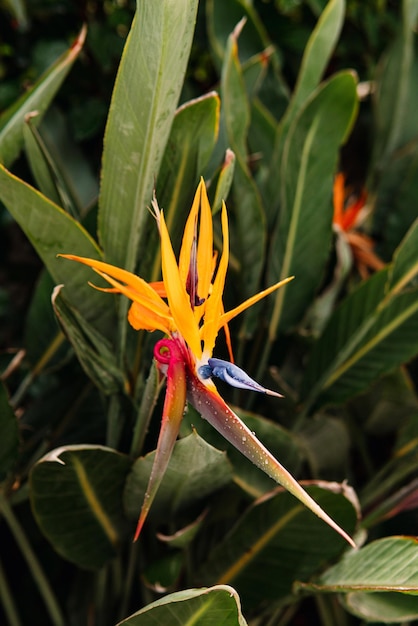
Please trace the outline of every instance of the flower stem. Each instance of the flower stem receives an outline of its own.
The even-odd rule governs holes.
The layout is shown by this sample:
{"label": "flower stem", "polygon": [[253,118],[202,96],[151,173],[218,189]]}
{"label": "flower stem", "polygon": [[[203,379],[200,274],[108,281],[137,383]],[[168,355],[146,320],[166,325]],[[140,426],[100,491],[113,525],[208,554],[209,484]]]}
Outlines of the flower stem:
{"label": "flower stem", "polygon": [[65,339],[64,334],[59,330],[41,357],[29,373],[25,376],[20,385],[11,399],[10,403],[13,408],[17,408],[22,401],[27,391],[36,378],[43,370],[47,364],[58,351]]}
{"label": "flower stem", "polygon": [[122,419],[118,394],[113,394],[109,400],[107,415],[107,429],[106,440],[107,446],[117,449],[121,435],[122,425]]}
{"label": "flower stem", "polygon": [[65,626],[65,622],[60,608],[52,589],[32,548],[23,530],[7,500],[0,492],[0,511],[9,527],[22,554],[25,559],[39,590],[51,619],[54,626]]}
{"label": "flower stem", "polygon": [[130,452],[131,456],[136,457],[140,455],[142,451],[145,437],[148,429],[149,423],[161,389],[164,384],[164,378],[159,384],[157,368],[154,361],[153,362],[147,379],[145,385],[134,428]]}
{"label": "flower stem", "polygon": [[3,567],[0,562],[0,596],[5,614],[7,618],[9,626],[22,626],[10,589],[7,580]]}

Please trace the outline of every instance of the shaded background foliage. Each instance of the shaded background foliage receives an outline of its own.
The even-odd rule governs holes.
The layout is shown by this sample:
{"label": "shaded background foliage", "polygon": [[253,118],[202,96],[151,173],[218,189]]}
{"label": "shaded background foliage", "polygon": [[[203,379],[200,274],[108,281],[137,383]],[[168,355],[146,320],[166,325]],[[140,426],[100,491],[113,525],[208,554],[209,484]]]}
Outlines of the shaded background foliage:
{"label": "shaded background foliage", "polygon": [[[55,500],[41,510],[35,494],[50,492],[48,464],[34,465],[42,455],[59,446],[109,444],[108,398],[89,380],[67,341],[59,340],[47,365],[41,361],[50,343],[51,329],[58,329],[49,299],[55,282],[42,271],[42,263],[20,228],[2,204],[0,211],[0,363],[20,421],[20,451],[11,448],[10,456],[19,459],[10,473],[11,459],[0,459],[16,517],[50,582],[69,624],[87,624],[90,610],[97,624],[112,624],[157,598],[162,587],[169,591],[226,581],[238,587],[249,624],[358,624],[368,617],[360,596],[345,594],[346,613],[332,596],[316,595],[309,584],[335,587],[351,569],[321,571],[339,558],[343,545],[303,512],[252,566],[255,572],[261,571],[270,550],[274,552],[272,569],[288,562],[280,588],[257,585],[245,569],[232,579],[221,579],[233,559],[265,532],[266,523],[296,510],[290,497],[281,493],[251,508],[254,498],[272,488],[271,483],[238,457],[192,410],[185,417],[180,444],[190,446],[186,456],[199,451],[214,467],[214,493],[203,478],[200,486],[208,513],[201,521],[202,503],[186,493],[184,506],[172,512],[170,494],[179,485],[171,474],[157,502],[145,545],[130,548],[132,503],[141,500],[141,487],[135,482],[125,505],[129,519],[116,519],[123,541],[116,561],[99,569],[113,549],[97,529],[97,564],[89,553],[92,571],[84,570],[83,547],[67,543],[48,514],[58,506]],[[370,386],[349,379],[343,404],[344,388],[330,387],[330,408],[326,396],[310,395],[326,367],[333,336],[332,324],[321,339],[315,319],[328,316],[321,307],[277,339],[271,337],[270,351],[260,359],[267,329],[254,334],[255,318],[231,325],[238,342],[238,360],[283,388],[287,399],[278,407],[267,401],[254,405],[240,393],[227,398],[247,410],[242,415],[297,477],[350,482],[360,496],[364,526],[371,541],[392,535],[416,535],[417,519],[416,451],[417,377],[413,333],[409,358],[406,348],[378,380],[379,355],[366,363],[364,378],[371,372]],[[98,187],[104,130],[114,82],[136,2],[0,2],[0,111],[7,109],[70,45],[85,22],[88,28],[86,42],[42,123],[42,136],[55,160],[74,182],[78,196],[68,204],[82,207],[80,218],[90,234],[96,233]],[[332,79],[339,70],[354,69],[367,90],[351,133],[341,152],[340,165],[355,193],[366,185],[374,212],[364,229],[376,241],[376,252],[388,263],[417,215],[416,174],[416,131],[410,108],[403,111],[398,143],[387,140],[393,83],[386,56],[401,40],[402,9],[398,2],[348,0],[342,31],[323,78]],[[304,51],[325,4],[324,0],[253,2],[265,39],[277,46],[271,62],[284,81],[266,80],[257,96],[277,122],[286,110],[288,96],[296,86]],[[244,3],[206,1],[199,4],[197,23],[180,105],[215,88],[225,104],[237,65],[225,63],[227,39],[242,15]],[[25,576],[28,566],[7,523],[7,503],[2,494],[1,572],[18,603],[22,623],[45,624],[52,618],[39,591],[39,576]],[[269,198],[256,148],[261,141],[250,126],[248,148],[238,141],[226,122],[207,170],[214,175],[228,144],[246,161],[268,212]],[[240,237],[239,184],[228,197],[232,227],[232,272],[227,298],[234,303],[248,286],[239,283]],[[130,453],[133,414],[144,390],[147,367],[143,365],[135,392],[117,397],[128,418],[116,449]],[[342,523],[355,530],[354,509],[347,500],[314,486],[313,493]],[[241,64],[259,52],[255,21],[249,19],[237,43]],[[352,291],[361,281],[353,270],[337,289],[335,301],[353,296],[339,315],[348,317],[359,308]],[[118,490],[127,477],[127,456],[108,463],[108,481]],[[162,403],[159,399],[145,444],[133,457],[154,450]],[[33,168],[23,152],[13,166],[13,173],[34,185]],[[367,89],[378,76],[383,94],[379,121]],[[364,287],[379,302],[380,290],[396,284],[390,274]],[[302,566],[296,557],[326,542],[328,552]],[[319,291],[322,295],[331,282],[338,253],[332,252]],[[400,282],[414,264],[405,251],[396,268]],[[66,469],[76,474],[81,453],[69,448]],[[195,426],[206,442],[228,453],[228,463],[193,435]],[[217,11],[216,36],[223,45],[216,49],[209,21]],[[281,268],[260,264],[260,275],[274,276]],[[295,604],[294,580],[309,597]],[[109,384],[119,389],[118,371],[109,366]],[[149,456],[134,465],[142,481]],[[416,604],[405,609],[405,621],[417,618]],[[136,560],[129,586],[122,571]],[[150,362],[151,343],[144,340],[144,362]],[[154,529],[164,527],[165,541],[155,539]],[[184,537],[170,536],[192,522]],[[94,447],[98,467],[102,467],[102,452]],[[398,545],[385,547],[395,559]],[[31,490],[36,523],[27,497]],[[414,304],[410,293],[401,309]],[[372,615],[384,616],[386,609],[379,609]],[[142,264],[151,273],[149,257]],[[407,558],[413,567],[416,552]],[[167,509],[173,515],[165,526]],[[346,328],[355,333],[354,320]],[[1,415],[10,411],[5,401]],[[27,482],[32,468],[32,488]]]}
{"label": "shaded background foliage", "polygon": [[[67,47],[84,22],[88,25],[87,40],[82,53],[54,100],[54,113],[63,122],[66,133],[81,151],[83,163],[95,176],[99,175],[103,136],[109,103],[119,61],[135,8],[135,1],[125,2],[3,2],[0,8],[2,17],[0,24],[0,110],[4,110],[36,80]],[[348,67],[355,69],[361,82],[373,77],[382,52],[393,39],[400,16],[399,3],[374,1],[366,4],[352,0],[347,5],[347,12],[343,30],[329,68],[329,73]],[[14,278],[8,288],[0,291],[3,343],[10,346],[10,332],[20,332],[22,323],[17,307],[24,311],[28,303],[28,292],[32,287],[40,266],[21,234],[2,210],[2,286]],[[309,2],[258,2],[256,7],[271,38],[277,46],[283,65],[283,73],[290,87],[294,86],[304,48],[317,18],[326,3],[320,0]],[[203,3],[201,4],[189,66],[181,100],[185,101],[218,86],[218,75],[208,47]],[[364,104],[349,144],[342,156],[344,165],[356,183],[362,184],[371,148],[371,119],[369,104]],[[16,167],[30,181],[30,174],[22,157]],[[237,7],[236,12],[239,20],[242,15]],[[31,281],[26,280],[28,273],[33,277]]]}

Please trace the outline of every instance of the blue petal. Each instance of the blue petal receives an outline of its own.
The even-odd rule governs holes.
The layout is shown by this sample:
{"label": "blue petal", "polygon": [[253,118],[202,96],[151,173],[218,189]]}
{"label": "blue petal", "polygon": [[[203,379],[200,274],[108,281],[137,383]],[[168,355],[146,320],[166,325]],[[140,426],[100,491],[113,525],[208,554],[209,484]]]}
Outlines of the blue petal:
{"label": "blue petal", "polygon": [[280,394],[272,391],[265,388],[248,376],[245,371],[230,362],[215,358],[210,358],[207,365],[204,365],[199,368],[199,374],[204,379],[210,378],[214,376],[222,380],[232,386],[243,389],[251,390],[279,397],[283,397]]}

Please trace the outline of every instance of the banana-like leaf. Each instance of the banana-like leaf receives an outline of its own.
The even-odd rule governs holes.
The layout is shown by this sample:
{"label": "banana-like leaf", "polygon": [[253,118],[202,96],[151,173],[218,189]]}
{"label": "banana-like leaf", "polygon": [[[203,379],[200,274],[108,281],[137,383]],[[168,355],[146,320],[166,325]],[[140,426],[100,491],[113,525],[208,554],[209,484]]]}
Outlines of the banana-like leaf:
{"label": "banana-like leaf", "polygon": [[305,48],[295,88],[287,111],[279,127],[279,133],[283,134],[283,128],[287,128],[305,103],[318,86],[326,69],[339,37],[344,22],[345,0],[330,0],[321,14]]}
{"label": "banana-like leaf", "polygon": [[18,155],[23,143],[23,129],[25,117],[28,113],[36,110],[39,114],[36,120],[37,124],[41,121],[42,117],[72,66],[83,46],[87,30],[84,26],[78,37],[69,50],[64,53],[38,80],[33,87],[0,116],[0,162],[6,165],[6,167],[10,166]]}
{"label": "banana-like leaf", "polygon": [[146,247],[146,236],[145,221],[149,214],[147,208],[150,204],[154,187],[174,116],[183,81],[193,36],[198,0],[162,0],[158,2],[138,2],[136,15],[124,49],[114,89],[105,133],[104,144],[101,191],[99,201],[99,239],[103,247],[107,261],[131,271],[135,270],[139,255]]}
{"label": "banana-like leaf", "polygon": [[413,224],[399,247],[395,252],[390,275],[389,289],[393,292],[398,292],[404,288],[415,279],[415,284],[418,273],[418,218]]}
{"label": "banana-like leaf", "polygon": [[[265,474],[231,444],[220,434],[190,406],[182,421],[181,431],[182,435],[196,431],[209,443],[217,449],[226,451],[232,465],[234,482],[253,498],[257,498],[270,491],[276,486],[273,480]],[[251,431],[257,433],[257,437],[262,441],[268,442],[269,451],[294,475],[298,475],[302,466],[303,458],[300,439],[276,423],[253,413],[246,413],[241,410],[236,409],[240,418]]]}
{"label": "banana-like leaf", "polygon": [[222,202],[227,200],[232,184],[235,166],[235,153],[230,149],[226,149],[225,157],[220,170],[219,175],[216,181],[216,187],[214,197],[211,203],[213,214],[216,214],[221,208]]}
{"label": "banana-like leaf", "polygon": [[97,200],[98,194],[98,180],[93,174],[91,166],[84,154],[71,135],[63,114],[53,106],[44,117],[39,128],[35,126],[38,114],[30,114],[26,116],[23,132],[25,144],[25,151],[31,167],[32,173],[41,192],[76,218],[85,214]]}
{"label": "banana-like leaf", "polygon": [[329,402],[340,402],[364,389],[377,377],[414,357],[418,352],[418,288],[410,286],[418,271],[417,252],[418,220],[413,226],[397,250],[391,268],[383,270],[365,282],[354,292],[350,294],[331,318],[321,337],[315,345],[302,384],[302,393],[308,407]]}
{"label": "banana-like leaf", "polygon": [[30,476],[30,493],[32,507],[39,527],[58,553],[68,560],[85,569],[98,569],[116,554],[123,535],[122,496],[122,489],[131,464],[129,458],[110,449],[101,446],[73,445],[52,450],[33,467]]}
{"label": "banana-like leaf", "polygon": [[238,595],[234,589],[226,585],[217,585],[206,589],[193,589],[176,592],[154,602],[118,624],[117,626],[155,626],[155,624],[174,624],[208,626],[248,626],[241,612],[241,607]]}
{"label": "banana-like leaf", "polygon": [[406,0],[402,3],[402,20],[399,20],[399,29],[396,39],[384,55],[378,67],[374,97],[374,116],[375,126],[372,165],[369,178],[370,203],[373,207],[373,227],[371,231],[380,233],[379,252],[382,256],[389,258],[416,216],[417,179],[418,153],[416,139],[418,131],[418,120],[415,113],[418,100],[418,56],[416,52],[414,27],[418,14],[418,2],[414,0]]}
{"label": "banana-like leaf", "polygon": [[340,562],[326,571],[319,579],[318,584],[296,585],[296,589],[318,593],[335,593],[344,594],[344,606],[352,613],[368,621],[384,623],[399,623],[418,619],[418,546],[416,538],[399,536],[380,539],[362,548],[358,551],[346,554]]}
{"label": "banana-like leaf", "polygon": [[48,151],[37,128],[33,125],[33,120],[36,120],[37,114],[27,114],[23,128],[23,135],[25,150],[31,169],[32,174],[36,182],[38,189],[48,198],[56,204],[64,208],[75,217],[74,213],[66,202],[66,198],[61,195],[59,189],[55,164]]}
{"label": "banana-like leaf", "polygon": [[[225,454],[214,448],[195,433],[176,442],[169,463],[154,501],[149,515],[151,519],[167,520],[170,515],[204,498],[222,487],[231,481],[232,475],[231,468]],[[124,495],[125,508],[129,516],[136,519],[144,497],[155,456],[155,451],[144,457],[140,457],[134,464],[127,480]]]}
{"label": "banana-like leaf", "polygon": [[271,42],[266,29],[255,9],[253,3],[243,2],[240,0],[230,0],[226,2],[223,0],[208,0],[206,3],[206,16],[208,36],[214,62],[220,68],[226,54],[227,45],[228,38],[236,26],[238,22],[244,18],[246,22],[246,29],[243,35],[243,44],[240,53],[240,62],[245,63],[265,49],[270,46]]}
{"label": "banana-like leaf", "polygon": [[87,323],[74,307],[65,301],[61,294],[62,285],[54,288],[52,299],[54,310],[63,330],[73,347],[79,361],[90,378],[103,393],[107,395],[119,392],[129,388],[128,382],[116,362],[115,353],[111,345],[101,333],[97,331],[96,327]]}
{"label": "banana-like leaf", "polygon": [[65,296],[88,322],[93,323],[98,330],[109,337],[113,325],[112,318],[115,314],[111,306],[103,306],[103,295],[89,287],[88,282],[91,278],[91,272],[82,265],[77,266],[57,257],[58,253],[73,253],[92,258],[101,259],[101,252],[96,243],[82,226],[68,214],[32,187],[9,172],[0,164],[0,199],[25,233],[56,283],[65,285]]}
{"label": "banana-like leaf", "polygon": [[276,216],[280,201],[280,197],[277,191],[278,177],[285,182],[286,178],[282,178],[281,166],[285,142],[292,122],[317,88],[327,67],[341,31],[343,23],[345,10],[345,0],[330,0],[320,17],[310,37],[304,52],[300,70],[295,88],[287,109],[276,129],[274,151],[271,162],[268,191],[274,211],[270,209]]}
{"label": "banana-like leaf", "polygon": [[416,82],[416,67],[414,70],[414,29],[418,16],[418,2],[414,0],[403,0],[402,5],[402,22],[398,36],[382,66],[377,82],[377,91],[375,95],[376,122],[378,131],[375,146],[375,153],[376,165],[379,171],[386,166],[393,155],[394,151],[415,137],[418,128],[415,114],[417,93]]}
{"label": "banana-like leaf", "polygon": [[247,164],[248,157],[246,143],[250,119],[249,114],[249,107],[241,68],[238,56],[238,47],[237,40],[243,25],[242,21],[229,38],[222,71],[221,82],[221,93],[223,108],[223,120],[229,145],[236,155],[233,185],[232,189],[235,208],[236,238],[237,249],[235,253],[241,264],[241,276],[242,288],[246,297],[253,295],[258,289],[260,275],[263,267],[265,244],[265,220],[260,196]]}
{"label": "banana-like leaf", "polygon": [[[276,601],[290,595],[294,580],[307,580],[322,569],[326,562],[336,558],[344,548],[344,540],[335,533],[286,492],[276,490],[261,498],[240,518],[221,543],[212,549],[208,561],[203,564],[197,575],[197,584],[233,584],[245,601],[248,608],[256,607],[260,602]],[[355,498],[346,486],[333,483],[320,483],[321,487],[308,487],[310,495],[340,523],[352,532],[355,528],[357,516]]]}
{"label": "banana-like leaf", "polygon": [[274,234],[270,254],[269,283],[274,283],[286,276],[294,275],[296,279],[292,285],[277,292],[269,327],[270,340],[274,340],[278,332],[284,332],[299,322],[321,281],[330,248],[332,233],[332,198],[333,177],[337,164],[339,149],[351,129],[357,110],[356,79],[351,72],[343,72],[334,76],[315,93],[292,124],[286,140],[280,178],[283,182],[280,218]]}
{"label": "banana-like leaf", "polygon": [[[187,102],[177,110],[163,157],[157,184],[157,196],[159,205],[164,209],[164,216],[169,229],[171,238],[177,248],[181,238],[187,212],[186,208],[191,206],[194,192],[200,177],[203,173],[211,155],[217,139],[219,127],[220,102],[219,97],[214,91],[200,98]],[[161,260],[158,253],[151,275],[153,280],[159,280]],[[153,251],[159,248],[158,233],[154,228],[155,245]]]}

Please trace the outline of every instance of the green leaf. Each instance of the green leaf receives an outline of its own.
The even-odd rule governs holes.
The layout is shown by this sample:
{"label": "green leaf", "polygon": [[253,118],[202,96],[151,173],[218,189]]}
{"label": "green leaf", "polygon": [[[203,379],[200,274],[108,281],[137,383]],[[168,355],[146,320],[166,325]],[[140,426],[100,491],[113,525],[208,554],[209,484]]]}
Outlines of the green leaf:
{"label": "green leaf", "polygon": [[[219,97],[214,91],[204,96],[186,103],[177,110],[164,154],[157,183],[157,197],[159,205],[164,209],[164,216],[170,232],[171,239],[176,247],[180,243],[187,213],[192,204],[193,199],[200,176],[202,175],[212,153],[218,135],[220,102]],[[158,254],[152,272],[152,280],[159,280],[161,263],[160,254]],[[155,242],[154,251],[159,248],[158,231],[154,228]]]}
{"label": "green leaf", "polygon": [[[149,514],[150,518],[168,520],[171,514],[201,500],[231,481],[231,469],[225,455],[208,444],[195,433],[194,433],[176,442],[169,464],[156,496]],[[134,464],[126,484],[124,499],[127,512],[130,517],[136,518],[143,500],[155,455],[155,451],[144,457],[140,457]]]}
{"label": "green leaf", "polygon": [[67,210],[74,217],[83,216],[98,198],[98,182],[92,173],[90,164],[73,138],[70,134],[65,116],[57,109],[52,106],[43,119],[39,129],[34,126],[37,115],[28,115],[23,129],[26,153],[28,157],[32,171],[39,189],[50,199]]}
{"label": "green leaf", "polygon": [[183,626],[193,626],[199,624],[199,626],[246,626],[246,622],[241,612],[240,600],[235,590],[231,587],[224,585],[218,585],[207,589],[194,589],[181,591],[168,595],[145,607],[133,615],[119,623],[118,626],[155,626],[155,624],[172,624],[177,623]]}
{"label": "green leaf", "polygon": [[307,367],[302,385],[302,393],[310,407],[315,403],[340,402],[364,389],[377,377],[406,362],[418,353],[418,288],[408,287],[417,272],[417,251],[418,223],[415,223],[395,253],[393,263],[389,269],[383,270],[362,284],[356,291],[349,295],[331,318],[322,335],[315,345]]}
{"label": "green leaf", "polygon": [[[209,443],[217,449],[226,451],[232,465],[234,482],[238,484],[242,489],[253,497],[258,497],[272,490],[276,485],[274,481],[257,467],[231,444],[220,434],[190,406],[182,422],[181,433],[184,434],[195,430]],[[268,446],[269,450],[293,475],[298,474],[302,461],[300,442],[294,435],[276,423],[253,413],[246,413],[241,410],[237,409],[237,414],[251,431],[256,433],[258,438]]]}
{"label": "green leaf", "polygon": [[171,547],[184,549],[192,543],[195,537],[199,532],[206,517],[208,510],[206,509],[194,520],[186,526],[176,531],[171,535],[166,535],[159,532],[158,535],[158,539]]}
{"label": "green leaf", "polygon": [[308,461],[311,475],[317,478],[326,479],[337,479],[344,480],[349,472],[350,439],[347,427],[342,420],[323,414],[315,415],[312,419],[307,420],[298,434],[302,442],[303,449]]}
{"label": "green leaf", "polygon": [[[390,160],[379,181],[375,200],[373,196],[373,189],[371,189],[371,200],[374,207],[372,232],[379,233],[379,239],[377,250],[382,259],[389,259],[416,218],[417,213],[415,204],[415,200],[418,195],[418,148],[415,144],[415,138],[405,148],[398,152],[394,158]],[[418,83],[418,71],[417,73],[417,85]]]}
{"label": "green leaf", "polygon": [[185,555],[184,551],[171,550],[163,556],[152,561],[148,567],[141,572],[141,578],[148,588],[152,589],[158,593],[165,592],[176,589],[179,585],[179,579],[184,568]]}
{"label": "green leaf", "polygon": [[227,42],[228,38],[240,20],[245,18],[246,22],[246,28],[242,40],[242,45],[240,51],[240,59],[242,63],[247,61],[259,53],[270,45],[270,40],[265,27],[257,13],[252,3],[246,2],[242,2],[242,0],[230,0],[226,2],[223,0],[208,0],[206,3],[206,17],[209,41],[212,51],[213,60],[220,67],[226,54]]}
{"label": "green leaf", "polygon": [[[340,402],[363,390],[379,376],[408,361],[418,353],[418,288],[413,291],[397,296],[384,306],[380,306],[370,317],[361,319],[360,324],[347,344],[341,344],[338,336],[342,321],[350,312],[357,318],[356,305],[361,295],[368,297],[366,290],[358,291],[356,301],[348,299],[330,322],[314,350],[306,372],[306,381],[316,379],[316,384],[313,390],[316,394],[321,386],[319,402]],[[336,346],[331,346],[322,357],[329,359],[325,370],[317,371],[313,378],[313,369],[318,362],[318,350],[325,347],[327,341],[336,336],[339,346],[339,352],[335,350]]]}
{"label": "green leaf", "polygon": [[[65,202],[65,198],[60,197],[59,189],[57,185],[57,174],[55,165],[49,154],[40,134],[32,120],[36,120],[37,113],[26,115],[23,127],[23,136],[26,154],[31,168],[32,174],[40,191],[47,197],[56,204],[63,207],[68,211],[69,208]],[[76,217],[70,209],[69,213]]]}
{"label": "green leaf", "polygon": [[99,200],[99,238],[104,249],[107,261],[131,271],[135,270],[139,255],[146,246],[146,236],[145,222],[148,215],[147,206],[151,201],[153,189],[169,134],[183,81],[193,36],[197,5],[197,0],[162,1],[158,2],[138,2],[136,15],[124,49],[113,93],[105,135],[104,144],[101,193]]}
{"label": "green leaf", "polygon": [[82,316],[62,296],[62,285],[55,288],[52,298],[53,307],[61,326],[72,345],[80,363],[90,378],[103,393],[107,395],[120,392],[129,387],[128,382],[116,361],[114,349],[102,334],[96,330],[95,326],[88,324]]}
{"label": "green leaf", "polygon": [[270,165],[274,147],[274,135],[276,124],[272,115],[260,101],[259,99],[255,99],[252,104],[251,113],[251,123],[249,131],[249,144],[252,153],[260,154],[263,168]]}
{"label": "green leaf", "polygon": [[33,467],[30,476],[30,488],[32,508],[39,527],[57,552],[66,559],[85,569],[98,569],[116,554],[122,537],[123,523],[122,512],[122,490],[131,462],[127,457],[101,446],[74,445],[59,448],[50,452]]}
{"label": "green leaf", "polygon": [[416,85],[417,66],[414,60],[414,26],[416,22],[418,13],[418,3],[414,0],[403,0],[402,5],[402,24],[395,42],[381,65],[381,71],[377,78],[377,88],[375,96],[375,108],[377,132],[375,147],[375,166],[380,174],[394,156],[394,152],[416,136],[418,126],[415,114],[418,91]]}
{"label": "green leaf", "polygon": [[[322,569],[326,563],[341,553],[345,544],[343,539],[324,524],[289,494],[281,490],[276,490],[258,500],[238,521],[222,542],[212,549],[208,562],[204,563],[197,576],[197,584],[233,584],[245,601],[245,606],[250,609],[262,603],[277,601],[290,595],[294,579],[307,580]],[[344,493],[350,494],[347,487],[333,483],[321,483],[321,487],[309,487],[309,493],[336,521],[350,532],[354,530],[357,518],[356,509]]]}
{"label": "green leaf", "polygon": [[237,39],[243,25],[241,22],[229,38],[222,71],[221,82],[221,93],[223,109],[223,120],[228,141],[236,157],[232,190],[235,209],[234,213],[235,221],[237,251],[235,253],[241,264],[241,283],[245,296],[250,296],[257,292],[264,259],[265,239],[265,219],[260,196],[247,164],[247,156],[246,140],[250,121],[249,109],[243,77],[238,55]]}
{"label": "green leaf", "polygon": [[291,285],[280,289],[277,293],[269,327],[269,336],[272,341],[278,332],[284,332],[299,322],[321,281],[329,252],[332,233],[332,202],[333,177],[337,165],[339,148],[345,139],[354,121],[357,110],[356,79],[350,72],[344,72],[335,76],[319,89],[302,110],[289,130],[284,150],[281,170],[282,196],[280,219],[274,235],[270,260],[269,282],[274,283],[288,276],[294,275],[296,279]]}
{"label": "green leaf", "polygon": [[348,594],[342,598],[344,607],[351,613],[369,622],[376,622],[392,624],[397,623],[406,624],[418,619],[418,600],[416,595],[398,594],[387,592],[382,593],[352,593]]}
{"label": "green leaf", "polygon": [[414,201],[416,197],[417,173],[417,147],[418,121],[415,113],[418,99],[418,58],[416,52],[416,37],[414,27],[417,18],[418,6],[416,0],[405,0],[402,4],[402,17],[396,39],[386,52],[378,66],[374,99],[374,118],[375,126],[372,164],[369,187],[371,204],[373,209],[373,231],[380,233],[379,253],[389,259],[394,249],[416,216]]}
{"label": "green leaf", "polygon": [[58,325],[53,309],[51,301],[51,295],[55,286],[54,282],[46,270],[43,270],[35,287],[27,313],[24,332],[24,345],[26,352],[26,358],[32,367],[37,366],[41,361],[45,364],[51,365],[51,359],[56,366],[57,364],[57,359],[65,359],[70,348],[63,335]]}
{"label": "green leaf", "polygon": [[222,201],[226,201],[228,197],[232,184],[235,166],[235,155],[233,151],[227,148],[225,155],[225,157],[220,170],[219,175],[216,181],[216,187],[214,197],[212,203],[212,213],[215,214],[221,209]]}
{"label": "green leaf", "polygon": [[322,12],[306,46],[296,84],[289,107],[282,124],[288,127],[294,118],[319,84],[333,53],[343,25],[345,9],[345,0],[330,0],[323,12]]}
{"label": "green leaf", "polygon": [[112,316],[114,312],[111,306],[104,306],[103,300],[104,295],[92,289],[87,283],[91,278],[91,270],[85,266],[57,258],[57,253],[70,253],[101,260],[101,253],[96,243],[78,222],[36,190],[12,174],[0,165],[0,199],[25,233],[56,283],[65,285],[65,296],[87,321],[93,323],[98,330],[106,334],[112,326]]}
{"label": "green leaf", "polygon": [[418,618],[418,545],[415,537],[388,537],[373,542],[357,551],[348,552],[339,563],[326,571],[319,579],[317,584],[309,585],[297,585],[297,588],[325,593],[345,593],[344,604],[349,611],[369,621],[377,621],[385,623],[397,623]]}
{"label": "green leaf", "polygon": [[408,284],[415,279],[418,273],[418,218],[413,224],[399,247],[395,252],[393,259],[393,263],[390,271],[389,288],[394,292],[398,292],[408,285]]}
{"label": "green leaf", "polygon": [[277,187],[277,178],[280,172],[281,179],[285,182],[287,178],[282,178],[281,164],[284,158],[283,153],[288,132],[293,121],[317,88],[327,67],[339,37],[343,23],[345,8],[345,0],[330,0],[323,12],[322,12],[305,48],[300,70],[295,88],[287,109],[276,130],[274,154],[271,163],[269,182],[269,194],[277,212],[280,198],[276,191]]}
{"label": "green leaf", "polygon": [[19,440],[19,433],[18,422],[12,408],[9,403],[7,391],[3,383],[0,380],[0,430],[1,434],[0,443],[0,482],[5,478],[7,474],[12,468],[18,454]]}
{"label": "green leaf", "polygon": [[33,87],[0,116],[0,161],[9,167],[18,155],[23,143],[23,128],[25,116],[30,112],[35,110],[39,112],[36,123],[40,122],[42,117],[72,66],[78,55],[83,45],[86,33],[84,26],[78,37],[69,50],[62,55],[38,80]]}

